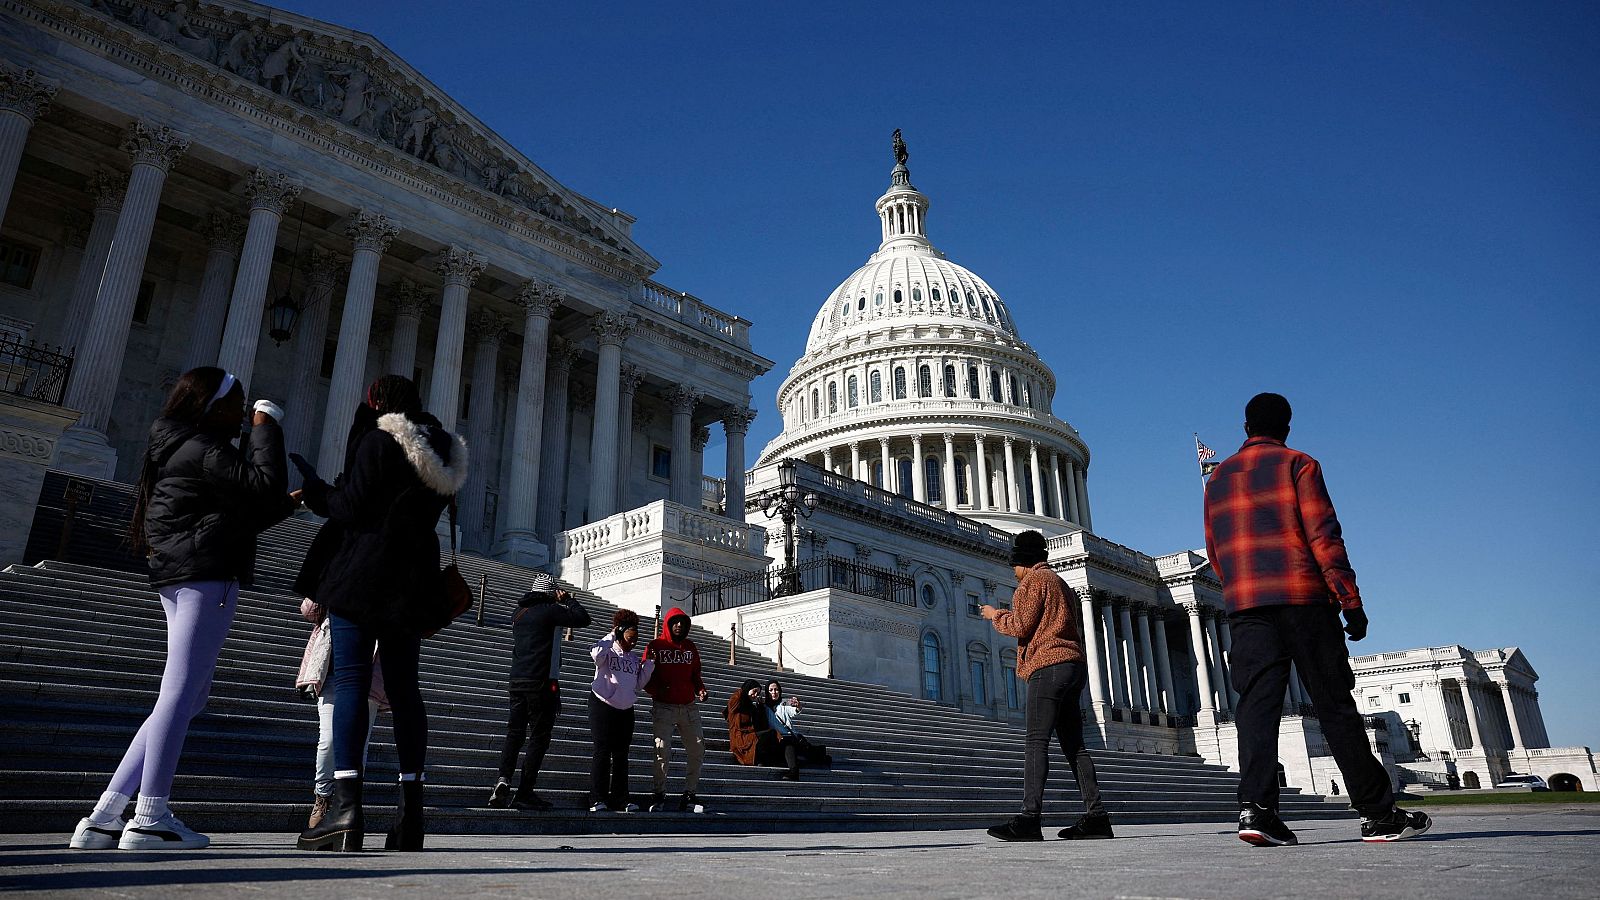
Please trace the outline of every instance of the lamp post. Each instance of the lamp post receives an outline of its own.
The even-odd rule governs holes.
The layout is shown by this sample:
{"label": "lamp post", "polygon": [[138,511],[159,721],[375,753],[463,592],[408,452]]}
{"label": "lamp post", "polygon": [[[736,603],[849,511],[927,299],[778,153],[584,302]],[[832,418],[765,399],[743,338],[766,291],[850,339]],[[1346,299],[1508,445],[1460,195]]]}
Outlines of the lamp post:
{"label": "lamp post", "polygon": [[802,493],[798,480],[797,465],[795,459],[784,459],[778,465],[779,485],[776,489],[762,491],[757,500],[767,518],[779,517],[784,525],[785,565],[778,584],[773,593],[774,598],[803,592],[796,564],[795,525],[798,517],[810,518],[820,500],[815,492]]}

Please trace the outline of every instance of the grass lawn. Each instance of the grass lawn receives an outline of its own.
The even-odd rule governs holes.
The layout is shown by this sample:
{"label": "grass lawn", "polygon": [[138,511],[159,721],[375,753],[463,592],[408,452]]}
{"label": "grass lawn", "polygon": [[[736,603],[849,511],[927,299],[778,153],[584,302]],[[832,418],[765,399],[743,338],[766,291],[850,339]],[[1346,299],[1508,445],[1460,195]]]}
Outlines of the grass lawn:
{"label": "grass lawn", "polygon": [[1557,804],[1600,803],[1600,792],[1552,792],[1515,792],[1484,794],[1464,794],[1446,793],[1421,795],[1416,798],[1399,801],[1405,806],[1440,806],[1528,804],[1552,803]]}

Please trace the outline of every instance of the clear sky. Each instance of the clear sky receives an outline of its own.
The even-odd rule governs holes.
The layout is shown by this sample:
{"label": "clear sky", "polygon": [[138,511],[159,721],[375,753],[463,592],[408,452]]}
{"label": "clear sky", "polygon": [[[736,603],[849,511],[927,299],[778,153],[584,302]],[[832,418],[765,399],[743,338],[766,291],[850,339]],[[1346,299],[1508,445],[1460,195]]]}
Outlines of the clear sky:
{"label": "clear sky", "polygon": [[1429,645],[1522,646],[1536,668],[1553,743],[1600,746],[1596,597],[1597,465],[1600,310],[1600,8],[1586,3],[999,4],[943,3],[521,3],[280,0],[280,5],[374,34],[566,185],[638,216],[635,238],[664,264],[658,279],[753,321],[755,349],[778,364],[754,385],[752,453],[779,430],[772,399],[824,298],[877,247],[874,201],[889,184],[891,130],[904,129],[914,183],[931,198],[929,237],[955,261],[982,275],[1010,305],[1021,332],[1059,376],[1054,412],[1076,426],[1090,446],[1094,519],[1102,535],[1153,555],[1201,545],[1200,490],[1191,432],[1224,453],[1238,446],[1243,402],[1260,389],[1284,392],[1297,407],[1291,443],[1322,459],[1374,626],[1360,653]]}

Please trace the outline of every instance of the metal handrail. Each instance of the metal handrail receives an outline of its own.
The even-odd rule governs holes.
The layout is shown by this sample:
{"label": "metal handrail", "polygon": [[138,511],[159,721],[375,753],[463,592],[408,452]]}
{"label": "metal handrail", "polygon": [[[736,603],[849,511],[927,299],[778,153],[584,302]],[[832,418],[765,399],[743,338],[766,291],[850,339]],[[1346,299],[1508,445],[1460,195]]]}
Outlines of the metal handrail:
{"label": "metal handrail", "polygon": [[831,587],[905,606],[916,606],[915,585],[911,577],[895,571],[839,557],[825,557],[798,564],[792,569],[769,570],[703,584],[694,588],[689,599],[692,615],[735,608],[781,597]]}
{"label": "metal handrail", "polygon": [[75,357],[71,351],[0,335],[0,392],[31,399],[58,406],[62,404]]}

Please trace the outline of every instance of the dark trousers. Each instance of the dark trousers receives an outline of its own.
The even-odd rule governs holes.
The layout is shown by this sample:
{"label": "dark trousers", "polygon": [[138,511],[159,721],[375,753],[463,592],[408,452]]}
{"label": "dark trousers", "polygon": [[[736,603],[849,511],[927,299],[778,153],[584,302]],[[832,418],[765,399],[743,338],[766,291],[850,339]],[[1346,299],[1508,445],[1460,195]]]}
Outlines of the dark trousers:
{"label": "dark trousers", "polygon": [[370,727],[368,708],[375,648],[383,669],[385,691],[389,700],[400,773],[421,775],[424,768],[427,739],[427,718],[418,682],[420,638],[380,634],[333,613],[330,617],[334,711],[334,758],[336,772],[361,771]]}
{"label": "dark trousers", "polygon": [[633,708],[619,710],[607,704],[591,693],[588,707],[589,723],[593,745],[591,772],[591,802],[603,802],[613,809],[623,809],[629,801],[628,778],[628,756],[635,725],[635,712]]}
{"label": "dark trousers", "polygon": [[553,728],[560,709],[559,683],[549,680],[543,688],[527,689],[512,689],[509,694],[510,709],[505,742],[502,748],[499,766],[499,779],[509,782],[516,771],[517,757],[531,730],[531,739],[528,743],[521,781],[518,789],[519,793],[530,793],[534,788],[551,740]]}
{"label": "dark trousers", "polygon": [[1049,740],[1053,731],[1076,779],[1088,816],[1106,815],[1099,794],[1094,764],[1083,740],[1080,701],[1087,677],[1083,661],[1073,661],[1044,667],[1032,673],[1027,680],[1025,719],[1024,792],[1022,815],[1030,817],[1041,816],[1044,791],[1049,772]]}
{"label": "dark trousers", "polygon": [[1352,806],[1363,813],[1382,815],[1394,805],[1390,778],[1368,743],[1364,722],[1351,694],[1355,683],[1336,606],[1271,606],[1230,614],[1233,646],[1229,661],[1233,684],[1240,696],[1235,715],[1241,772],[1238,800],[1277,810],[1279,799],[1277,760],[1279,725],[1292,662],[1315,707],[1325,739],[1346,782]]}

